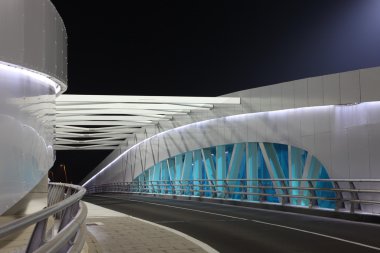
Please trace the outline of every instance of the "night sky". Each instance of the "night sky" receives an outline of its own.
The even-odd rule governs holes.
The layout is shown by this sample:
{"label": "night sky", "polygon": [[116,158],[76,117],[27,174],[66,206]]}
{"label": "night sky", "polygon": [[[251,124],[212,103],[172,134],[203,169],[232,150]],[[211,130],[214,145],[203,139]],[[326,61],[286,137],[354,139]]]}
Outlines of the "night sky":
{"label": "night sky", "polygon": [[[215,96],[239,90],[267,85],[302,78],[368,67],[380,66],[380,0],[364,0],[272,1],[268,0],[258,1],[211,1],[205,0],[193,1],[96,1],[84,0],[78,1],[52,0],[65,22],[69,39],[69,87],[68,94],[150,95]],[[69,182],[77,183],[107,155],[110,151],[58,151],[54,170],[55,180],[64,181],[62,170],[57,168],[60,163],[66,164]]]}

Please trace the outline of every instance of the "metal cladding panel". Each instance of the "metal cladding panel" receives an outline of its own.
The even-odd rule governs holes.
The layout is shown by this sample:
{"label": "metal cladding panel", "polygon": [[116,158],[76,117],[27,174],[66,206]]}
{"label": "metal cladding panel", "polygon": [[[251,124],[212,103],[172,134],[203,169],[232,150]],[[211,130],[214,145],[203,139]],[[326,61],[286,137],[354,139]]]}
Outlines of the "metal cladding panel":
{"label": "metal cladding panel", "polygon": [[380,68],[369,68],[371,69],[366,69],[360,70],[360,83],[361,93],[360,93],[362,102],[363,101],[374,101],[379,100],[380,94]]}
{"label": "metal cladding panel", "polygon": [[53,77],[66,84],[67,82],[67,70],[66,43],[66,31],[62,20],[52,3],[47,0],[0,0],[0,61],[5,62],[41,72]]}
{"label": "metal cladding panel", "polygon": [[57,28],[55,14],[49,7],[50,6],[46,6],[46,13],[45,11],[46,18],[45,27],[46,31],[45,40],[46,45],[45,58],[46,56],[45,68],[49,74],[51,73],[55,73],[56,69],[57,61]]}
{"label": "metal cladding panel", "polygon": [[62,64],[63,64],[62,69],[62,75],[65,80],[68,80],[67,67],[68,67],[67,63],[68,63],[67,51],[68,47],[67,39],[67,35],[65,27],[63,27],[63,35],[64,35],[62,39],[63,43],[62,50],[62,57],[63,55]]}
{"label": "metal cladding panel", "polygon": [[45,7],[40,4],[35,4],[35,1],[24,1],[25,9],[30,10],[24,13],[24,24],[25,28],[24,35],[24,43],[23,47],[25,48],[29,47],[34,49],[25,51],[24,56],[24,62],[31,63],[35,66],[44,66],[44,60],[43,58],[45,45],[43,38],[44,38],[44,30],[40,27],[44,27],[45,21]]}
{"label": "metal cladding panel", "polygon": [[63,28],[63,24],[61,20],[60,19],[56,19],[56,24],[55,22],[56,28],[56,44],[55,42],[56,49],[55,54],[56,52],[56,58],[55,71],[58,75],[62,76],[63,74],[63,68],[64,62],[63,63],[64,56],[61,54],[63,54],[63,50],[62,49],[64,45],[63,41],[65,37]]}
{"label": "metal cladding panel", "polygon": [[23,15],[24,5],[24,1],[14,0],[4,0],[0,2],[0,60],[4,61],[8,61],[17,64],[23,62],[24,40],[24,19]]}
{"label": "metal cladding panel", "polygon": [[349,104],[356,103],[360,102],[360,72],[358,71],[348,71],[350,72],[345,72],[340,74],[340,85],[341,103],[344,104]]}
{"label": "metal cladding panel", "polygon": [[53,138],[54,130],[54,118],[50,115],[55,109],[55,97],[56,99],[55,87],[51,86],[48,78],[42,78],[37,75],[32,75],[28,72],[0,64],[0,190],[1,194],[0,199],[0,215],[6,211],[25,196],[29,192],[45,177],[54,162]]}
{"label": "metal cladding panel", "polygon": [[323,101],[324,105],[339,104],[340,104],[340,100],[339,81],[339,74],[330,74],[332,75],[327,75],[323,76]]}

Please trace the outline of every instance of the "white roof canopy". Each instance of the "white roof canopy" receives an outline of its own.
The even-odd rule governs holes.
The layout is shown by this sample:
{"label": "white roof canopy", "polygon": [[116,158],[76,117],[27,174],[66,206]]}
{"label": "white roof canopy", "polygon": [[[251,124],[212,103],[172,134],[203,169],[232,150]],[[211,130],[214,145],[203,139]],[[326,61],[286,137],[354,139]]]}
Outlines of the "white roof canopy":
{"label": "white roof canopy", "polygon": [[173,115],[187,114],[194,111],[205,110],[210,110],[217,104],[231,105],[240,104],[240,98],[232,97],[177,97],[155,96],[116,96],[112,95],[108,96],[100,95],[61,95],[56,102],[56,115],[55,150],[83,150],[106,149],[114,149],[128,137],[132,136],[137,132],[141,130],[144,126],[155,125],[160,121],[172,120]]}

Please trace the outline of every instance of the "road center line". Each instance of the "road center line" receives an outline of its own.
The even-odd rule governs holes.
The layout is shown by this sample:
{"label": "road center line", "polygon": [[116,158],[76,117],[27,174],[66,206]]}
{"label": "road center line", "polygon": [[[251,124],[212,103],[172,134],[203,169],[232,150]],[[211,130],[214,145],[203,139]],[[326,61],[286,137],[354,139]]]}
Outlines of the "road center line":
{"label": "road center line", "polygon": [[97,196],[114,199],[120,200],[124,200],[128,201],[141,203],[159,206],[162,206],[177,209],[185,210],[202,213],[219,216],[235,219],[254,222],[255,223],[263,224],[265,225],[278,227],[291,230],[305,233],[314,235],[331,239],[351,244],[380,251],[380,247],[377,247],[365,244],[336,237],[315,232],[310,231],[296,228],[282,225],[273,223],[266,222],[252,219],[252,220],[244,218],[232,216],[216,213],[199,210],[194,209],[175,206],[144,201],[125,199],[123,199],[112,197],[101,195],[95,195]]}

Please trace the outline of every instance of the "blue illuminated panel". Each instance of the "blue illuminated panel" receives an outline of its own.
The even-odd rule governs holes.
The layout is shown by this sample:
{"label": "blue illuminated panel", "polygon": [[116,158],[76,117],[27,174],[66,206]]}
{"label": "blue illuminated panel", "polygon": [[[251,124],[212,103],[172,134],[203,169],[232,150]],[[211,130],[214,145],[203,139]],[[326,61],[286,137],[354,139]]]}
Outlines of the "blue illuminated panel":
{"label": "blue illuminated panel", "polygon": [[[333,189],[332,182],[296,181],[277,181],[273,183],[271,180],[280,179],[330,179],[327,170],[318,159],[304,150],[287,145],[274,143],[261,143],[249,142],[216,146],[187,152],[162,161],[148,169],[134,180],[147,186],[148,192],[152,193],[186,195],[225,198],[254,202],[263,201],[275,203],[280,203],[280,198],[273,195],[277,194],[290,195],[287,199],[289,204],[303,206],[310,205],[309,199],[305,198],[314,194],[319,197],[330,198],[335,198],[335,193],[324,189]],[[317,206],[325,208],[335,208],[335,202],[331,200],[317,200]],[[322,189],[314,191],[294,189],[301,187],[307,187],[310,182],[316,187]],[[156,182],[148,182],[162,180],[163,185],[182,184],[182,186],[169,187],[165,189]],[[309,155],[309,167],[305,171],[306,161]],[[272,186],[281,187],[273,190]],[[266,195],[260,197],[259,193]]]}

